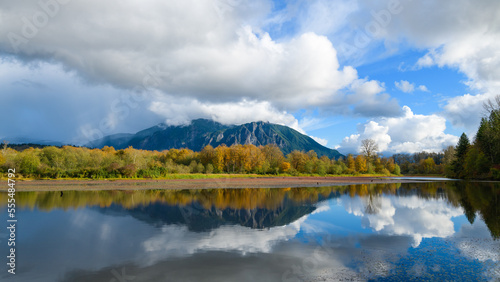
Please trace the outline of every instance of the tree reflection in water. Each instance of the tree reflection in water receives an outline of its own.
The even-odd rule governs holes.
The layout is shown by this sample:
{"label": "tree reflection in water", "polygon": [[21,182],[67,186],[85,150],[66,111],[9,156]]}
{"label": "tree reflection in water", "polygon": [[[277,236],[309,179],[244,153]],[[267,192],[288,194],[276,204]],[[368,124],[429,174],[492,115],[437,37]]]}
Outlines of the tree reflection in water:
{"label": "tree reflection in water", "polygon": [[[155,218],[160,223],[184,223],[188,220],[213,220],[206,228],[210,228],[226,223],[234,223],[254,228],[265,228],[288,224],[298,218],[315,210],[317,203],[344,195],[361,198],[365,206],[365,214],[377,214],[381,208],[381,199],[383,195],[414,196],[425,199],[443,199],[455,207],[461,207],[471,225],[479,214],[488,227],[493,238],[500,239],[500,184],[493,182],[479,182],[447,181],[437,182],[394,184],[370,184],[305,188],[271,188],[176,190],[99,191],[65,191],[61,198],[61,191],[27,192],[17,192],[16,197],[16,205],[22,209],[49,211],[56,209],[76,209],[88,207],[98,207],[131,212],[136,214],[141,212],[161,214]],[[7,202],[7,193],[0,193],[0,207],[4,208]],[[178,219],[172,218],[177,214]]]}

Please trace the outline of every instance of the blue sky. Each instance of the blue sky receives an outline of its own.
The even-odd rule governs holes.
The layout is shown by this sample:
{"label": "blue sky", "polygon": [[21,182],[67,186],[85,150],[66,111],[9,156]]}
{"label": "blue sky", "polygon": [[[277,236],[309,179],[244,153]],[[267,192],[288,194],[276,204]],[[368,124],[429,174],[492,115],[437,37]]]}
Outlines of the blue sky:
{"label": "blue sky", "polygon": [[260,120],[288,125],[345,154],[357,152],[361,139],[374,138],[383,154],[439,150],[455,144],[463,131],[473,137],[483,112],[482,104],[500,93],[500,2],[489,0],[432,1],[388,0],[381,1],[313,0],[272,1],[268,0],[148,1],[47,0],[39,2],[1,2],[0,9],[0,94],[3,107],[0,129],[0,138],[26,137],[82,144],[105,135],[122,132],[135,132],[162,122],[173,125],[187,124],[194,118],[210,118],[223,123],[238,124]]}

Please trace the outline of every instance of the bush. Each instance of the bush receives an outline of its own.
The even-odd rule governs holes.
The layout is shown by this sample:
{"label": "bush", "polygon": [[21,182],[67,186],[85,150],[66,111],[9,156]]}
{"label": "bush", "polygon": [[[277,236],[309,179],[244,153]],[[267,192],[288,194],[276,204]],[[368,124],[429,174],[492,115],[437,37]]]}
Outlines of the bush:
{"label": "bush", "polygon": [[206,174],[210,174],[213,173],[214,169],[213,165],[210,163],[208,164],[207,165],[205,171]]}
{"label": "bush", "polygon": [[342,174],[343,170],[342,166],[338,165],[339,164],[335,164],[331,166],[330,173],[335,175],[339,175]]}
{"label": "bush", "polygon": [[119,170],[122,175],[126,177],[135,177],[137,169],[135,165],[133,164],[129,164],[120,168]]}
{"label": "bush", "polygon": [[490,172],[491,176],[494,180],[500,180],[500,166],[496,166],[496,167],[491,168]]}
{"label": "bush", "polygon": [[401,173],[400,166],[397,164],[395,164],[394,169],[392,173],[396,175],[400,175]]}
{"label": "bush", "polygon": [[385,168],[383,169],[382,169],[381,173],[388,176],[391,174],[389,170]]}

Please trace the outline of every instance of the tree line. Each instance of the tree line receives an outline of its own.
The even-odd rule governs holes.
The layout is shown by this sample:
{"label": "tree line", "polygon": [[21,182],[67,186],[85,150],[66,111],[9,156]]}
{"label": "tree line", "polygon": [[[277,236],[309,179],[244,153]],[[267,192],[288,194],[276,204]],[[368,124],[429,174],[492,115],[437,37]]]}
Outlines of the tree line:
{"label": "tree line", "polygon": [[424,151],[411,154],[406,153],[402,153],[394,154],[392,157],[396,163],[400,166],[402,174],[407,174],[414,175],[419,174],[430,175],[434,174],[441,175],[445,175],[446,167],[451,164],[454,157],[455,152],[455,148],[453,146],[449,146],[449,147],[438,153],[432,152],[426,152]]}
{"label": "tree line", "polygon": [[367,174],[400,175],[400,168],[392,158],[382,158],[378,156],[371,150],[357,156],[349,155],[345,158],[331,159],[326,156],[319,157],[314,151],[305,152],[301,151],[294,151],[285,156],[276,145],[257,146],[251,145],[234,145],[229,147],[222,145],[215,148],[209,145],[199,152],[195,152],[189,149],[173,149],[162,151],[137,150],[131,147],[119,150],[107,146],[101,149],[91,149],[84,147],[65,146],[61,147],[50,146],[42,148],[29,148],[19,151],[7,147],[5,143],[0,155],[0,170],[5,173],[9,168],[13,168],[24,177],[39,178],[82,178],[93,179],[116,178],[159,178],[174,174],[202,173],[207,174],[220,173],[241,174],[255,174],[318,175]]}
{"label": "tree line", "polygon": [[483,105],[488,114],[482,118],[478,129],[472,143],[470,141],[468,137],[465,133],[462,134],[455,149],[454,159],[446,171],[446,176],[465,179],[493,179],[500,180],[500,96],[497,96],[493,102],[491,100]]}

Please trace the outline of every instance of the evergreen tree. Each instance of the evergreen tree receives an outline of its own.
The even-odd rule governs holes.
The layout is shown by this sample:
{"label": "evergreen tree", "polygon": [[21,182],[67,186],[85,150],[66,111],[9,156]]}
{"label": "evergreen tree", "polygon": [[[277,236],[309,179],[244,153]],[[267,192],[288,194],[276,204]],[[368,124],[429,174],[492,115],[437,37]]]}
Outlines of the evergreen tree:
{"label": "evergreen tree", "polygon": [[491,140],[490,125],[487,119],[482,117],[481,121],[480,126],[476,134],[475,141],[475,145],[477,145],[482,152],[491,160],[489,161],[493,161],[492,146]]}
{"label": "evergreen tree", "polygon": [[452,165],[453,167],[454,177],[462,178],[465,176],[464,173],[464,165],[467,153],[468,150],[470,146],[470,142],[469,139],[465,133],[464,132],[461,136],[455,149],[455,159]]}

